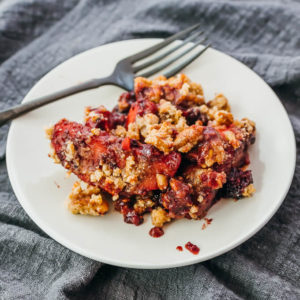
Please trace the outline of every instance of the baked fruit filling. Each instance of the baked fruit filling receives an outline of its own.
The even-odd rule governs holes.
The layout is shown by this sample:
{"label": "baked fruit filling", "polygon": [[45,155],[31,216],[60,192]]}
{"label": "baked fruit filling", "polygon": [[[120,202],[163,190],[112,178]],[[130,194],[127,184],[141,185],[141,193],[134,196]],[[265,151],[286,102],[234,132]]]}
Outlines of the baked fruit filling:
{"label": "baked fruit filling", "polygon": [[249,163],[248,147],[255,142],[255,123],[247,119],[235,120],[231,112],[228,101],[224,95],[218,93],[213,100],[205,102],[201,85],[191,82],[183,73],[168,79],[161,76],[153,80],[139,77],[135,79],[135,87],[133,92],[125,92],[120,97],[117,106],[110,112],[102,106],[95,108],[86,108],[83,124],[62,119],[46,132],[51,142],[51,157],[69,171],[75,174],[81,180],[76,182],[69,197],[69,209],[76,214],[104,215],[109,209],[107,201],[111,200],[115,209],[123,214],[125,222],[137,225],[141,224],[145,213],[150,212],[155,229],[149,232],[154,238],[163,234],[162,226],[166,223],[178,218],[199,219],[204,217],[211,206],[222,197],[240,198],[250,196],[254,191],[252,175],[250,170],[246,170]]}

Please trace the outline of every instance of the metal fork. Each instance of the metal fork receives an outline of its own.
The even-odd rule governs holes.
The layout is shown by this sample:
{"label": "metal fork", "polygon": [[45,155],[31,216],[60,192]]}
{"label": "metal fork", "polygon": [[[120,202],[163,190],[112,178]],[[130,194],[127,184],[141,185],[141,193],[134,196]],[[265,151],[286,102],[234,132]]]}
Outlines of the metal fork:
{"label": "metal fork", "polygon": [[[104,85],[115,85],[128,91],[133,90],[134,84],[134,78],[139,76],[146,77],[153,75],[174,63],[181,58],[186,56],[185,60],[179,63],[163,74],[168,78],[175,75],[181,70],[192,62],[211,46],[208,44],[194,51],[193,55],[186,55],[203,43],[205,39],[198,39],[204,33],[198,30],[200,24],[197,24],[173,35],[159,43],[138,53],[125,58],[118,62],[111,75],[104,78],[98,78],[90,80],[36,99],[24,104],[21,104],[0,112],[0,126],[13,119],[25,113],[65,97],[87,90],[97,88]],[[184,39],[181,43],[176,45],[152,58],[149,59],[139,64],[135,64],[157,52],[179,39]],[[190,46],[173,56],[169,57],[171,54],[175,53],[181,48],[191,42],[193,43]],[[144,70],[152,66],[148,71]],[[158,62],[162,63],[155,65]]]}

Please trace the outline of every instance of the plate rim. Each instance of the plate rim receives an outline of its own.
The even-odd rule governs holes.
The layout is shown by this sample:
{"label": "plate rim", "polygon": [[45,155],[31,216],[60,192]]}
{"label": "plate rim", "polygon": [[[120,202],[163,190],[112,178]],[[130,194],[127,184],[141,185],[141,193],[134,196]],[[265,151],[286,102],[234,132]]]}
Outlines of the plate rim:
{"label": "plate rim", "polygon": [[[13,190],[19,203],[34,223],[50,237],[63,246],[74,252],[96,261],[116,266],[138,269],[162,269],[178,267],[190,265],[205,261],[221,255],[230,251],[248,240],[264,227],[275,214],[284,201],[289,190],[294,176],[296,165],[296,142],[295,135],[291,121],[283,104],[268,83],[260,76],[246,65],[235,58],[221,51],[211,47],[210,49],[228,57],[236,62],[245,69],[252,72],[269,90],[280,105],[289,125],[289,129],[292,136],[293,146],[291,146],[293,150],[289,177],[287,181],[286,188],[281,199],[263,220],[253,229],[248,231],[243,238],[234,239],[230,244],[220,249],[218,249],[210,254],[200,258],[193,256],[189,259],[185,258],[174,263],[167,263],[159,266],[151,264],[136,264],[116,259],[112,260],[106,257],[102,257],[101,260],[93,255],[90,254],[81,247],[60,236],[61,235],[45,224],[44,224],[42,219],[35,215],[21,195],[18,184],[13,180],[12,159],[9,150],[11,146],[12,134],[13,128],[15,127],[15,123],[13,120],[10,126],[7,138],[6,151],[6,161],[8,176]],[[149,41],[158,42],[162,40],[161,38],[142,38],[140,39],[130,39],[108,43],[88,49],[77,54],[58,64],[58,65],[51,69],[34,84],[24,97],[21,103],[31,101],[29,98],[32,91],[39,83],[47,77],[49,73],[58,68],[63,64],[83,54],[109,45],[116,44],[139,41]]]}

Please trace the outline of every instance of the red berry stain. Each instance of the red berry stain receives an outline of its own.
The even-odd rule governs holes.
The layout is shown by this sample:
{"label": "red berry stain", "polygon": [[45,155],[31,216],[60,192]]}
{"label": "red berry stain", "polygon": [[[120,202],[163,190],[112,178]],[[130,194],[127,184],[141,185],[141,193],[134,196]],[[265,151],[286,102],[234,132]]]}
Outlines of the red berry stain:
{"label": "red berry stain", "polygon": [[182,246],[178,246],[175,248],[179,251],[183,251],[183,250]]}
{"label": "red berry stain", "polygon": [[213,219],[212,218],[208,219],[209,218],[204,218],[204,223],[202,225],[202,230],[206,229],[207,226],[210,225]]}
{"label": "red berry stain", "polygon": [[185,248],[195,255],[197,255],[198,254],[200,250],[198,246],[195,245],[190,242],[189,242],[185,244]]}
{"label": "red berry stain", "polygon": [[161,237],[164,233],[163,229],[159,227],[154,227],[149,231],[149,235],[155,238]]}
{"label": "red berry stain", "polygon": [[54,183],[58,189],[59,187],[60,189],[60,186],[55,180]]}
{"label": "red berry stain", "polygon": [[208,225],[211,224],[211,223],[213,219],[211,218],[207,219],[209,218],[204,218],[204,219]]}

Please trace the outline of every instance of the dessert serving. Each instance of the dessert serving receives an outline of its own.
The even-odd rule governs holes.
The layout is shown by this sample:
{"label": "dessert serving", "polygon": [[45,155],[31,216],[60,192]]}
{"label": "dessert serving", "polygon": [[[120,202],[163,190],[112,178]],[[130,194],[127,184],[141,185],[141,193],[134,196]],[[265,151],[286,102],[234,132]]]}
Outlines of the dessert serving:
{"label": "dessert serving", "polygon": [[254,192],[253,181],[251,171],[246,169],[249,163],[248,147],[255,142],[255,123],[247,119],[235,120],[231,112],[228,101],[224,95],[218,93],[213,100],[205,102],[201,85],[191,82],[183,73],[168,79],[161,76],[153,80],[140,77],[136,78],[134,92],[124,92],[120,97],[117,106],[110,112],[102,106],[95,108],[86,107],[84,124],[63,119],[47,130],[47,134],[51,142],[51,158],[78,177],[69,196],[68,208],[75,214],[103,215],[109,211],[108,202],[112,202],[114,209],[122,214],[126,223],[140,225],[143,221],[143,214],[150,212],[154,227],[150,231],[150,236],[157,237],[162,236],[164,224],[178,218],[199,219],[204,217],[211,206],[221,197],[238,199],[249,196]]}

